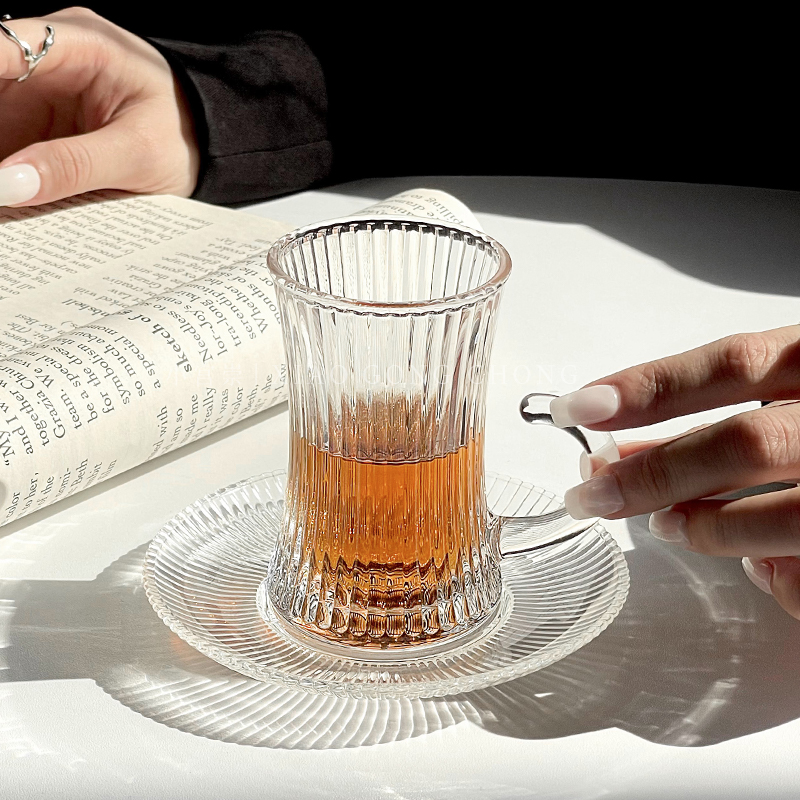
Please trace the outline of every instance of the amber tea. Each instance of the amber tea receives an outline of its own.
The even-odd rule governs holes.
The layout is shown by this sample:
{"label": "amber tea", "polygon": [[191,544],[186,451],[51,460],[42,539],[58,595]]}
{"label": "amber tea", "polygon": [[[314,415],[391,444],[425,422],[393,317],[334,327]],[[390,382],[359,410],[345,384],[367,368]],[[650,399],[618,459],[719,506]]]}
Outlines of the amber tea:
{"label": "amber tea", "polygon": [[[485,564],[487,556],[482,542],[487,521],[484,496],[482,438],[474,439],[452,452],[434,458],[400,461],[381,461],[331,454],[296,435],[292,436],[286,512],[295,524],[300,556],[309,566],[307,575],[317,584],[306,589],[296,621],[337,639],[380,644],[430,640],[483,616],[495,602],[500,583],[485,578],[497,573],[496,565]],[[470,577],[463,589],[450,578],[454,575]],[[315,598],[329,598],[329,602],[315,602]]]}

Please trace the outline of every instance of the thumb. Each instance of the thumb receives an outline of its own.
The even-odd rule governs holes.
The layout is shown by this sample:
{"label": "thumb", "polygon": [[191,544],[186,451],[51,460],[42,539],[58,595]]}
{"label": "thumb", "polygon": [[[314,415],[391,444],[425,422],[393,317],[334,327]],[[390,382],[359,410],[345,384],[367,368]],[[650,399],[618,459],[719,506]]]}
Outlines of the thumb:
{"label": "thumb", "polygon": [[0,206],[27,206],[48,203],[70,196],[104,188],[131,189],[136,180],[135,157],[140,148],[132,139],[130,128],[119,120],[90,133],[35,143],[10,156],[0,163]]}

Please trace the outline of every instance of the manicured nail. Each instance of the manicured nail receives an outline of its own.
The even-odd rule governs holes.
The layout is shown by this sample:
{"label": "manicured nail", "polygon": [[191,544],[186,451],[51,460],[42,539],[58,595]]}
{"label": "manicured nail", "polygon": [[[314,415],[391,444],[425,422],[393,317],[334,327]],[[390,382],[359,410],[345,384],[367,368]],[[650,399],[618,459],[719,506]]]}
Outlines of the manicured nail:
{"label": "manicured nail", "polygon": [[26,164],[17,164],[12,166],[0,169],[0,206],[6,206],[24,202],[34,198],[39,191],[41,183],[39,174],[33,166]]}
{"label": "manicured nail", "polygon": [[575,519],[587,519],[593,517],[600,517],[617,512],[624,507],[624,500],[614,476],[608,475],[592,478],[585,482],[569,489],[565,492],[564,499],[565,507],[569,515]]}
{"label": "manicured nail", "polygon": [[551,400],[550,413],[556,426],[562,427],[591,424],[608,420],[616,414],[620,405],[620,398],[618,390],[614,386],[604,385],[599,385],[581,389]]}
{"label": "manicured nail", "polygon": [[649,528],[652,535],[659,540],[674,544],[685,545],[689,543],[686,533],[686,515],[668,508],[652,513],[649,520]]}
{"label": "manicured nail", "polygon": [[769,561],[761,560],[753,560],[748,557],[742,558],[742,566],[745,573],[752,583],[767,594],[772,594],[771,585],[773,570],[773,566]]}

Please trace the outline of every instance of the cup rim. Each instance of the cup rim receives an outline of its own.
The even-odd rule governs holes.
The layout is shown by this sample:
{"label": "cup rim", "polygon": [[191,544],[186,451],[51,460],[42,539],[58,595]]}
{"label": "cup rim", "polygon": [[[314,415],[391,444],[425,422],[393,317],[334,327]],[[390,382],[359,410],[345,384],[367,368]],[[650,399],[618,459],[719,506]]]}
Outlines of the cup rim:
{"label": "cup rim", "polygon": [[[509,277],[511,269],[511,259],[507,249],[495,239],[484,232],[465,225],[436,219],[404,215],[376,215],[352,215],[330,219],[297,228],[276,240],[267,251],[267,267],[276,283],[292,294],[320,306],[354,312],[403,316],[415,314],[426,314],[466,307],[481,301],[497,292]],[[369,225],[382,226],[388,224],[399,228],[408,225],[445,230],[472,237],[495,249],[499,257],[497,270],[488,280],[478,286],[463,292],[429,300],[407,301],[387,301],[361,300],[330,294],[308,286],[290,277],[279,265],[278,256],[289,244],[305,237],[312,237],[339,227]]]}

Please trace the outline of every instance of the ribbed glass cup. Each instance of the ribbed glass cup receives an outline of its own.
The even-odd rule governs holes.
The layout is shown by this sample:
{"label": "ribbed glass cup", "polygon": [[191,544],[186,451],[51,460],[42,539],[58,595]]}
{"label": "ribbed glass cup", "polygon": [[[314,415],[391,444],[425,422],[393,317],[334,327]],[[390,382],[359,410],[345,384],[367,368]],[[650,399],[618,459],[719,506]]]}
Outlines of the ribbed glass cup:
{"label": "ribbed glass cup", "polygon": [[496,241],[474,230],[426,220],[381,217],[326,223],[288,234],[271,248],[267,263],[276,284],[288,366],[291,443],[283,526],[267,575],[267,599],[280,618],[308,633],[345,644],[384,649],[437,641],[469,630],[492,613],[501,595],[500,550],[484,493],[483,440],[488,366],[501,290],[511,268],[507,253]]}

